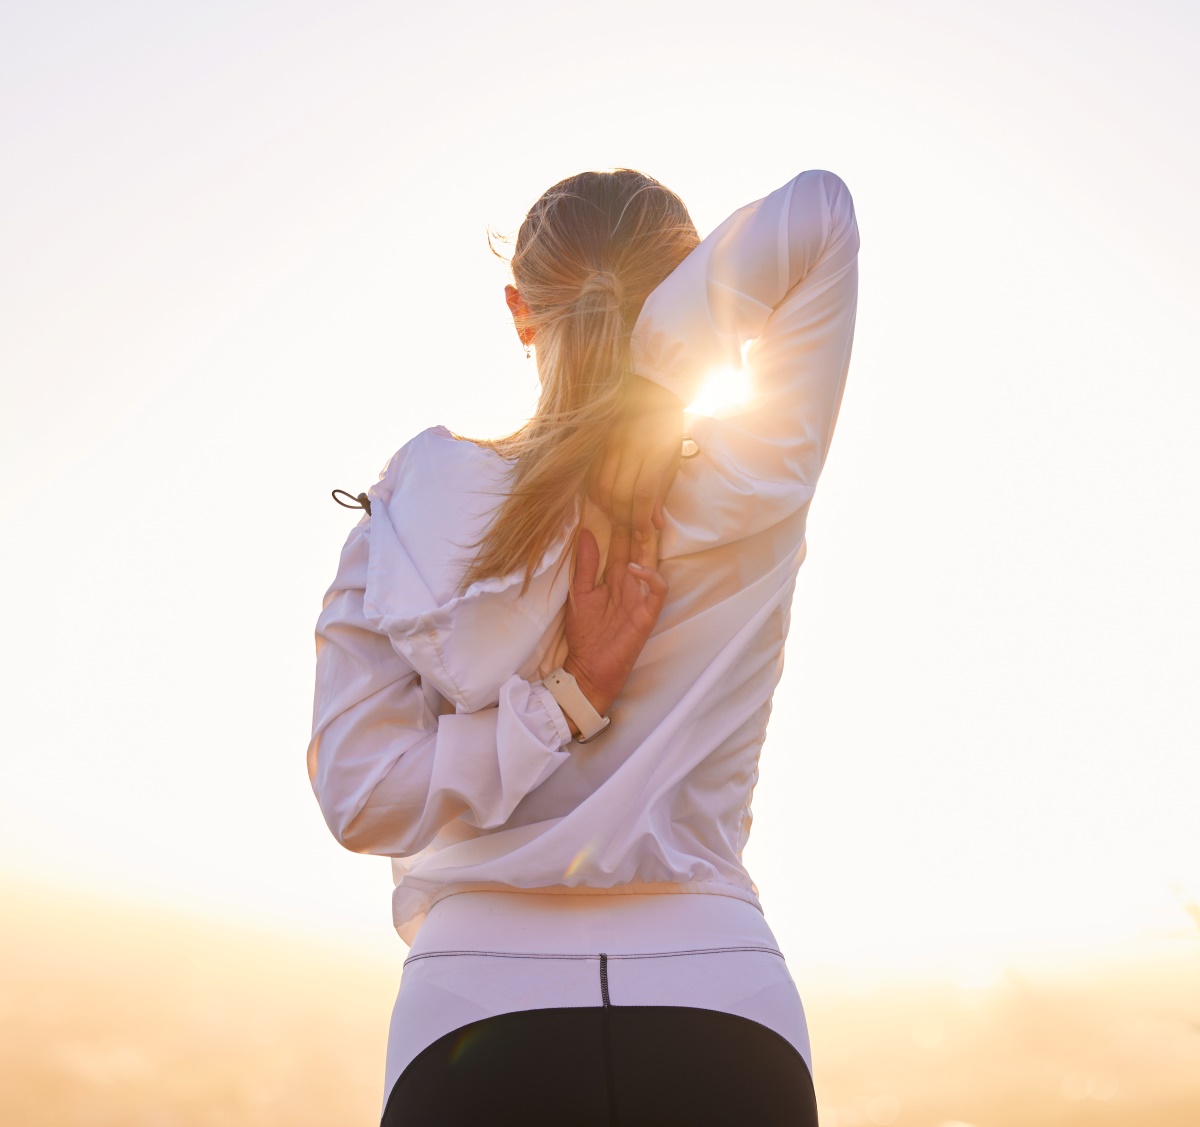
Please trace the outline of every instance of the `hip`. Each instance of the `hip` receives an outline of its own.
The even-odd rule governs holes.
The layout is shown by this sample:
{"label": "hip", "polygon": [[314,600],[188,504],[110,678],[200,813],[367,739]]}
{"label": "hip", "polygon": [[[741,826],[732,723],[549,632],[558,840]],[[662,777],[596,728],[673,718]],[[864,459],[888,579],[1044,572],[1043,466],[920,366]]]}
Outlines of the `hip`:
{"label": "hip", "polygon": [[758,908],[735,897],[699,894],[637,894],[605,897],[490,891],[462,893],[439,900],[423,923],[405,965],[389,1034],[386,1091],[424,1048],[457,1029],[495,1015],[542,1009],[604,1007],[681,1007],[715,1011],[748,1019],[782,1036],[812,1066],[803,1007],[774,936]]}

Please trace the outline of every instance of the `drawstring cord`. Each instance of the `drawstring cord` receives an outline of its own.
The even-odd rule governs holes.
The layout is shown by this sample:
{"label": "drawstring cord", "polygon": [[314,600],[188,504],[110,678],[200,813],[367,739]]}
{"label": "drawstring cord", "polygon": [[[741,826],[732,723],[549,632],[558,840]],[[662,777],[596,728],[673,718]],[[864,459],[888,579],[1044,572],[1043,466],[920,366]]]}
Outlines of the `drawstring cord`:
{"label": "drawstring cord", "polygon": [[[369,517],[371,513],[371,506],[369,498],[365,492],[360,493],[356,496],[352,495],[347,491],[339,489],[334,489],[331,494],[336,503],[347,508],[358,508],[364,510]],[[349,502],[340,499],[339,494],[343,497],[349,498]]]}

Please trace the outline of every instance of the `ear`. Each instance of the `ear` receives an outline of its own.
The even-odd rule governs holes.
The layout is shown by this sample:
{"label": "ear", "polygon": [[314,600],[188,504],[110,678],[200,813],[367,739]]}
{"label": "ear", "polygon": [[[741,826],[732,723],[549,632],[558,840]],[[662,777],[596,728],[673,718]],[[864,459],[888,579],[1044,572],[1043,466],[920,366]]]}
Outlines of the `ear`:
{"label": "ear", "polygon": [[535,328],[521,323],[530,317],[529,308],[514,285],[508,284],[505,288],[506,303],[513,317],[519,338],[522,344],[527,346],[533,343],[535,335]]}

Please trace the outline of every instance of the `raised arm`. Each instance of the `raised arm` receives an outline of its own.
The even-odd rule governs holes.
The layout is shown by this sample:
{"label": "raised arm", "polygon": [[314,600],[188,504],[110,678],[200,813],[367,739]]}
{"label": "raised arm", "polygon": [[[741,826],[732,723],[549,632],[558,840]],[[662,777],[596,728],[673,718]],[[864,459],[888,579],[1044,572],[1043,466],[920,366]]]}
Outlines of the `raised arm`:
{"label": "raised arm", "polygon": [[[740,371],[749,395],[720,418],[689,418],[688,429],[701,454],[684,462],[669,501],[665,555],[743,536],[777,522],[810,499],[829,447],[848,368],[856,314],[858,233],[852,199],[844,183],[833,173],[817,170],[802,173],[774,193],[733,213],[648,297],[633,333],[634,372],[660,390],[640,397],[655,406],[657,422],[642,420],[637,446],[627,445],[627,456],[650,463],[678,439],[678,405],[693,404],[706,382],[722,372]],[[637,474],[625,471],[623,487],[607,497],[612,511],[646,514],[649,508],[630,497]]]}

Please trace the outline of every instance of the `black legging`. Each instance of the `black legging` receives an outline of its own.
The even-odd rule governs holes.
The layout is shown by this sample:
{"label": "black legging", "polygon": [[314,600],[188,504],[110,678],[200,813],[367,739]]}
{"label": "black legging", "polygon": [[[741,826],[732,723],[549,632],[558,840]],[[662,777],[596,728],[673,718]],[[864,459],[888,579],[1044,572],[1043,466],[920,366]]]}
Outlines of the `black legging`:
{"label": "black legging", "polygon": [[817,1114],[813,1085],[805,1061],[785,1038],[751,1020],[711,1010],[656,1006],[605,1006],[524,1011],[499,1015],[463,1026],[428,1046],[407,1067],[390,1093],[381,1127],[477,1127],[481,1124],[521,1127],[667,1127],[711,1124],[741,1127],[816,1127]]}

